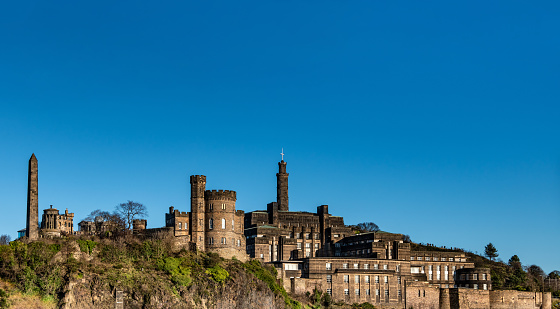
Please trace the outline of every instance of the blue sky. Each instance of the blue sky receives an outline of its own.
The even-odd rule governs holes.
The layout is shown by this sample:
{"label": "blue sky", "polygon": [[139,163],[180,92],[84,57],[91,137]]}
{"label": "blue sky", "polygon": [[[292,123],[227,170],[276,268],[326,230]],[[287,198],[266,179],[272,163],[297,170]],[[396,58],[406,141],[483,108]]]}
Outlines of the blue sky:
{"label": "blue sky", "polygon": [[144,203],[149,210],[148,227],[164,226],[164,213],[171,204],[182,211],[189,211],[188,175],[207,174],[207,189],[229,189],[238,191],[237,209],[249,211],[265,208],[276,196],[275,175],[283,146],[290,176],[290,209],[315,212],[317,205],[328,204],[331,213],[343,216],[349,225],[372,220],[384,230],[409,234],[413,241],[459,247],[480,252],[491,241],[504,261],[516,253],[525,265],[536,264],[548,272],[559,268],[560,208],[560,34],[560,4],[555,1],[526,2],[510,1],[451,3],[447,1],[196,1],[188,2],[118,1],[74,2],[15,1],[0,4],[0,209],[0,233],[14,236],[25,224],[27,177],[27,161],[33,152],[39,160],[39,209],[52,205],[76,213],[76,224],[94,209],[113,210],[116,205],[129,199]]}

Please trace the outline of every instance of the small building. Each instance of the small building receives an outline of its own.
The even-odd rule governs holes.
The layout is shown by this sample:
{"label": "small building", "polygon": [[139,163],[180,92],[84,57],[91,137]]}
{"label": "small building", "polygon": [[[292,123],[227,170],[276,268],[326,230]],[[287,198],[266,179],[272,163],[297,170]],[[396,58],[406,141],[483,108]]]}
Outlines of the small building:
{"label": "small building", "polygon": [[64,214],[59,214],[59,211],[50,204],[50,208],[44,210],[42,217],[41,227],[40,231],[43,237],[59,237],[62,235],[69,235],[73,234],[73,223],[74,213],[69,213],[67,208]]}

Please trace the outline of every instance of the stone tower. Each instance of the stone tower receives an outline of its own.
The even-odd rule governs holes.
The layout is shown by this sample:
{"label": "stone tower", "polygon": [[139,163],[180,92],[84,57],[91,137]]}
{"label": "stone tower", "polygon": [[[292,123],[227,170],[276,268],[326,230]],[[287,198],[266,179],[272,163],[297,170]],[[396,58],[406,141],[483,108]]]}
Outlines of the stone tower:
{"label": "stone tower", "polygon": [[29,160],[28,177],[27,209],[26,234],[29,240],[34,240],[38,239],[38,162],[36,157],[33,153]]}
{"label": "stone tower", "polygon": [[190,175],[191,193],[191,224],[190,224],[192,239],[191,237],[192,242],[196,243],[197,249],[201,251],[205,251],[205,241],[206,243],[205,234],[205,204],[204,197],[206,181],[206,176],[202,175]]}
{"label": "stone tower", "polygon": [[289,211],[288,200],[288,177],[289,175],[286,171],[286,163],[283,159],[282,161],[278,163],[279,168],[279,172],[276,174],[277,178],[277,202],[279,211]]}

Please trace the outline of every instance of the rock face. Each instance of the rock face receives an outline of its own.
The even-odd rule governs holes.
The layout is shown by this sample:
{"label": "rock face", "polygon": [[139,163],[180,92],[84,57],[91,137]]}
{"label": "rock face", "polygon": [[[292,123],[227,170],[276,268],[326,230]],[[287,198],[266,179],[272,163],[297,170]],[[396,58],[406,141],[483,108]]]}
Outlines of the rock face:
{"label": "rock face", "polygon": [[84,308],[115,308],[115,295],[117,290],[122,290],[124,298],[123,308],[167,308],[204,309],[217,308],[221,309],[248,308],[285,308],[284,300],[276,295],[261,281],[249,274],[243,272],[238,274],[234,280],[230,280],[223,285],[204,282],[199,283],[195,282],[188,288],[183,288],[178,291],[170,291],[163,288],[156,288],[140,283],[134,288],[123,288],[113,287],[101,281],[99,276],[94,274],[71,282],[66,287],[61,307],[65,309]]}

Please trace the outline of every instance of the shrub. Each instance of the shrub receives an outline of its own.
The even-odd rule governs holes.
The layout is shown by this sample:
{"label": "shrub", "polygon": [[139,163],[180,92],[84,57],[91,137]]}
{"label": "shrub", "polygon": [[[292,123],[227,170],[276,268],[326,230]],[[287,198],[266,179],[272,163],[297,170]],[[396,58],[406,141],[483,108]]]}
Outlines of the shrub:
{"label": "shrub", "polygon": [[9,297],[8,293],[2,289],[0,287],[0,308],[8,308],[10,307],[10,303],[8,299]]}
{"label": "shrub", "polygon": [[90,256],[97,245],[97,242],[96,242],[92,240],[84,240],[78,239],[77,242],[79,246],[81,251],[89,254]]}
{"label": "shrub", "polygon": [[206,271],[207,274],[211,275],[212,279],[217,282],[221,284],[223,284],[229,277],[229,273],[219,265],[217,265],[207,270]]}

